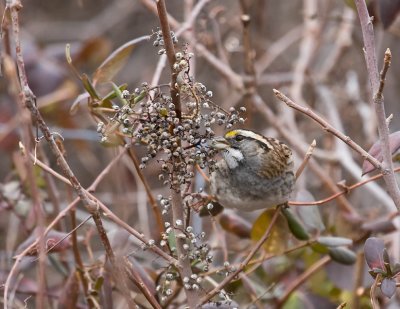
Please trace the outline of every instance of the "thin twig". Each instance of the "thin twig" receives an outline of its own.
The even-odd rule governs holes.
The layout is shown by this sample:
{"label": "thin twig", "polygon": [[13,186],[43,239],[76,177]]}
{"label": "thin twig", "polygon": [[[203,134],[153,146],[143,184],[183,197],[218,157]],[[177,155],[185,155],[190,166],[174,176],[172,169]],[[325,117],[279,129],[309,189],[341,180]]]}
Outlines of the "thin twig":
{"label": "thin twig", "polygon": [[160,209],[154,196],[150,186],[147,180],[144,176],[140,167],[139,161],[137,157],[132,148],[129,148],[128,154],[135,168],[137,174],[145,189],[148,201],[150,204],[157,223],[157,226],[158,230],[160,236],[164,231],[164,225],[162,215]]}
{"label": "thin twig", "polygon": [[[65,159],[58,147],[54,137],[47,126],[36,105],[36,99],[28,84],[25,70],[25,66],[22,54],[22,50],[20,42],[19,34],[18,11],[23,7],[19,1],[11,1],[8,4],[12,18],[12,25],[16,50],[16,56],[22,94],[23,100],[26,106],[36,120],[38,126],[43,134],[45,139],[48,143],[53,154],[56,158],[59,165],[62,170],[64,175],[68,178],[77,194],[89,212],[93,214],[95,219],[95,213],[97,212],[97,208],[95,204],[88,196],[71,169]],[[101,239],[105,248],[111,248],[109,241],[105,234]],[[100,234],[100,231],[104,229],[102,226],[101,220],[97,220],[96,225]],[[113,253],[112,250],[107,252],[108,257],[113,261]],[[6,286],[4,295],[8,292]],[[7,303],[7,299],[5,296],[5,304]]]}
{"label": "thin twig", "polygon": [[[243,88],[243,84],[241,76],[232,70],[230,66],[222,62],[203,45],[199,43],[195,43],[194,46],[199,56],[203,56],[206,61],[216,70],[221,74],[226,77],[235,89],[242,90]],[[140,0],[149,10],[155,14],[157,14],[157,10],[155,5],[153,1],[149,0]],[[169,23],[174,30],[179,30],[179,24],[173,17],[168,14],[166,14]],[[183,32],[182,35],[186,40],[191,41],[192,38],[185,32]]]}
{"label": "thin twig", "polygon": [[[279,256],[283,256],[293,252],[300,249],[304,248],[313,244],[316,242],[316,239],[311,239],[309,240],[301,243],[278,254],[262,255],[262,256],[255,259],[250,260],[247,265],[248,266],[255,266],[254,270],[262,263],[275,257]],[[227,268],[223,266],[209,270],[208,272],[202,274],[201,276],[204,277],[216,273],[225,269]],[[230,266],[236,268],[240,266],[240,262],[235,264],[231,264]],[[247,274],[252,273],[247,271],[246,271]]]}
{"label": "thin twig", "polygon": [[330,256],[325,256],[319,260],[299,276],[293,281],[291,283],[287,288],[284,295],[280,298],[277,302],[276,308],[281,308],[293,292],[302,284],[319,270],[324,266],[331,261],[331,260]]}
{"label": "thin twig", "polygon": [[[324,199],[323,199],[316,201],[302,202],[290,201],[287,203],[291,206],[316,206],[324,204],[333,200],[339,197],[340,196],[344,195],[357,188],[362,186],[367,183],[374,181],[383,177],[384,175],[381,173],[365,180],[356,183],[350,186],[346,187],[346,189],[340,192],[338,192]],[[394,170],[396,172],[400,172],[400,167],[399,167]]]}
{"label": "thin twig", "polygon": [[[343,309],[347,306],[347,302],[343,302],[335,309]],[[354,307],[352,308],[356,308],[358,307]]]}
{"label": "thin twig", "polygon": [[[75,209],[70,210],[70,215],[72,226],[72,249],[74,256],[77,272],[78,275],[82,286],[86,301],[87,301],[89,308],[93,308],[93,304],[89,297],[89,290],[88,281],[86,277],[84,272],[85,272],[84,266],[78,246],[78,240],[76,231],[82,223],[78,225],[77,226],[76,219],[76,213]],[[87,218],[87,219],[82,222],[86,222],[89,218]]]}
{"label": "thin twig", "polygon": [[380,274],[378,274],[372,286],[371,285],[370,294],[370,298],[372,306],[373,309],[380,309],[379,303],[377,298],[376,295],[376,290],[379,284],[381,283],[382,279],[382,275]]}
{"label": "thin twig", "polygon": [[[149,242],[144,236],[129,225],[117,216],[105,205],[93,195],[90,192],[92,188],[90,186],[86,192],[97,204],[99,208],[101,208],[104,213],[106,217],[113,221],[119,226],[127,231],[147,246]],[[79,202],[79,198],[76,198],[73,202],[64,209],[49,225],[45,230],[44,235],[48,233],[61,218],[65,216],[67,212]],[[173,265],[179,268],[180,266],[179,262],[156,246],[150,246],[147,248],[160,256]],[[47,172],[49,172],[57,178],[61,180],[66,184],[71,185],[70,181],[64,177],[60,175],[55,171],[49,167],[45,165],[39,160],[37,160],[37,165],[44,169]],[[37,242],[35,242],[27,248],[31,249],[35,245],[37,245]],[[22,252],[18,257],[22,255]],[[116,162],[115,160],[112,162]]]}
{"label": "thin twig", "polygon": [[121,261],[124,265],[126,272],[131,275],[130,277],[132,278],[138,288],[143,294],[152,306],[152,307],[156,309],[161,309],[162,307],[161,306],[156,299],[153,294],[145,283],[141,277],[139,273],[135,268],[135,266],[131,263],[127,257],[124,257]]}
{"label": "thin twig", "polygon": [[360,296],[358,292],[359,288],[363,286],[364,268],[365,262],[364,257],[364,253],[361,249],[357,254],[357,257],[355,265],[354,285],[352,291],[351,304],[351,308],[359,308],[360,304]]}
{"label": "thin twig", "polygon": [[206,293],[208,294],[204,296],[199,300],[199,306],[207,302],[213,297],[230,282],[240,273],[241,273],[251,260],[260,248],[268,238],[277,219],[279,215],[280,211],[280,205],[276,209],[274,214],[269,224],[269,225],[264,234],[261,238],[252,249],[247,256],[234,272],[230,274],[223,280],[219,283],[217,287]]}
{"label": "thin twig", "polygon": [[295,175],[296,179],[298,179],[300,175],[301,175],[310,159],[316,146],[316,140],[314,139],[310,145],[301,164],[298,168]]}
{"label": "thin twig", "polygon": [[378,160],[373,157],[366,151],[360,146],[352,140],[349,136],[345,136],[344,134],[337,130],[327,122],[327,121],[307,107],[304,107],[295,103],[282,93],[274,88],[273,90],[275,95],[279,100],[283,102],[290,107],[308,116],[316,122],[321,125],[323,129],[332,134],[340,139],[361,155],[365,159],[369,161],[373,166],[382,171],[383,171],[382,164]]}

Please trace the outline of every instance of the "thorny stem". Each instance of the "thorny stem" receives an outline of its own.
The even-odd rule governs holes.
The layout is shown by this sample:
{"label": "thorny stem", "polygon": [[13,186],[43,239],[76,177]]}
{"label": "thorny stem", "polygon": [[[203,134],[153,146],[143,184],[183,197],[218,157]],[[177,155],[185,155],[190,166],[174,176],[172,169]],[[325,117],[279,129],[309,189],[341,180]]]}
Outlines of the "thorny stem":
{"label": "thorny stem", "polygon": [[398,210],[400,210],[400,190],[398,186],[394,175],[392,159],[390,151],[389,138],[389,129],[386,121],[386,117],[383,96],[382,92],[383,90],[386,73],[390,65],[391,57],[390,51],[388,48],[385,53],[384,67],[380,75],[378,72],[378,68],[376,56],[373,24],[368,12],[366,4],[364,0],[355,0],[355,2],[360,21],[365,49],[365,58],[373,97],[373,101],[378,124],[378,131],[382,150],[383,162],[384,180],[387,186],[388,191],[394,202]]}
{"label": "thorny stem", "polygon": [[[97,204],[103,211],[107,217],[139,239],[145,244],[147,245],[147,243],[139,233],[119,218],[94,196],[88,191],[93,191],[98,184],[100,179],[106,175],[106,171],[109,171],[111,164],[98,176],[98,177],[89,188],[86,192]],[[129,289],[126,281],[127,277],[123,267],[119,262],[115,260],[114,254],[111,261],[113,266],[113,273],[115,281],[119,283],[119,286],[127,301],[129,308],[134,308],[135,304],[129,295]],[[46,171],[51,173],[51,174],[65,183],[71,185],[70,181],[45,165],[40,160],[36,160],[38,166],[42,167]],[[177,267],[179,266],[177,262],[175,263],[173,258],[172,258],[157,247],[153,246],[149,248],[164,258]],[[17,261],[28,252],[32,247],[36,245],[37,241],[32,244],[17,257]],[[49,225],[44,233],[45,236],[55,223],[59,220],[55,220],[60,217],[61,213],[56,219],[54,219],[52,224]],[[117,159],[125,153],[123,150],[111,163],[114,163],[118,161]],[[64,214],[73,207],[68,207],[62,211]],[[113,254],[111,246],[110,248],[105,248],[106,252],[110,252]],[[144,294],[151,304],[154,300],[149,298],[147,294]],[[93,298],[88,298],[89,306],[93,302]],[[74,206],[78,202],[78,198],[70,205]],[[100,235],[106,235],[106,231],[102,230]],[[94,218],[95,222],[101,218]],[[140,282],[138,282],[139,286]]]}
{"label": "thorny stem", "polygon": [[224,286],[233,280],[237,275],[243,271],[243,270],[249,263],[260,248],[263,244],[268,238],[277,219],[280,212],[281,207],[279,205],[276,209],[274,214],[271,220],[269,225],[264,234],[249,253],[247,256],[234,272],[229,275],[222,281],[218,285],[199,300],[199,305],[204,304],[217,294],[220,290],[224,288]]}

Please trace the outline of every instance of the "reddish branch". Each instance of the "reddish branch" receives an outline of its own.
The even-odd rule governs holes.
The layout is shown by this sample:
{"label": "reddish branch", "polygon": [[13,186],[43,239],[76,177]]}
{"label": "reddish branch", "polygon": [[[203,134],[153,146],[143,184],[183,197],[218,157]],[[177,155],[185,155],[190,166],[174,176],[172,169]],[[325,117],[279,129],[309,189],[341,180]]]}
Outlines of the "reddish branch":
{"label": "reddish branch", "polygon": [[[177,74],[175,73],[173,68],[176,61],[175,50],[171,34],[165,2],[164,0],[157,0],[156,2],[159,21],[164,40],[165,48],[171,72],[171,97],[174,104],[176,113],[178,118],[181,119],[182,113],[180,98],[179,93],[179,88],[177,88]],[[192,274],[191,264],[188,255],[183,247],[186,243],[186,239],[182,239],[176,236],[176,246],[178,258],[181,268],[179,269],[181,278],[190,278]],[[184,208],[180,190],[171,189],[172,201],[172,216],[174,224],[179,221],[184,222]],[[187,303],[190,308],[195,308],[199,294],[196,290],[184,288],[187,300]],[[172,177],[176,177],[176,175],[172,175]],[[177,160],[175,163],[179,163]]]}

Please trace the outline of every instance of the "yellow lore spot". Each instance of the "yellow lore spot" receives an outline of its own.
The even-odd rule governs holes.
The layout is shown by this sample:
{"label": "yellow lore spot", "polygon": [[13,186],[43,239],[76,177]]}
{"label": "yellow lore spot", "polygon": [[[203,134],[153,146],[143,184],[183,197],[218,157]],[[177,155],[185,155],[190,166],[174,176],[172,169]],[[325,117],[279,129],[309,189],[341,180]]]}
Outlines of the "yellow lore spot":
{"label": "yellow lore spot", "polygon": [[234,137],[239,133],[238,130],[234,130],[230,131],[225,134],[225,138],[230,139],[228,138],[232,138]]}

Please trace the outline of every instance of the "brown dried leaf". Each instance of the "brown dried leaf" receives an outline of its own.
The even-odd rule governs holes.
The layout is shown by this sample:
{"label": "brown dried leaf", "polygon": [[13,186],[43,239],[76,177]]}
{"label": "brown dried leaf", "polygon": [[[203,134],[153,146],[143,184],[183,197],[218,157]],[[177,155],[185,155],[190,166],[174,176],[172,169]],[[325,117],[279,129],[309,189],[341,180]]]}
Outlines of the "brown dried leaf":
{"label": "brown dried leaf", "polygon": [[111,80],[119,71],[123,66],[127,60],[134,48],[137,44],[150,39],[150,36],[143,36],[138,38],[137,38],[128,42],[121,46],[110,55],[96,70],[93,76],[93,83],[95,84],[99,83],[103,83]]}
{"label": "brown dried leaf", "polygon": [[[65,233],[53,230],[52,230],[45,236],[45,250],[47,251],[51,249],[48,253],[61,252],[69,249],[72,245],[69,235]],[[31,234],[24,242],[19,245],[16,251],[16,254],[19,254],[35,242],[39,235],[37,227]],[[26,254],[29,256],[37,256],[39,251],[39,245],[37,244]],[[56,246],[53,248],[54,244]]]}
{"label": "brown dried leaf", "polygon": [[[288,230],[286,220],[280,213],[271,231],[270,235],[266,241],[264,242],[263,247],[266,253],[270,253],[277,254],[284,252],[287,248],[289,240],[291,234]],[[275,210],[273,209],[267,209],[259,216],[253,225],[251,233],[251,239],[254,241],[258,241],[263,236],[271,221],[273,217]]]}
{"label": "brown dried leaf", "polygon": [[249,238],[251,233],[251,224],[243,218],[236,214],[237,213],[225,211],[219,216],[219,220],[221,225],[223,229],[241,238]]}
{"label": "brown dried leaf", "polygon": [[88,100],[90,97],[89,93],[85,92],[86,93],[79,94],[76,98],[72,104],[70,108],[70,115],[75,115],[79,109],[81,103]]}

